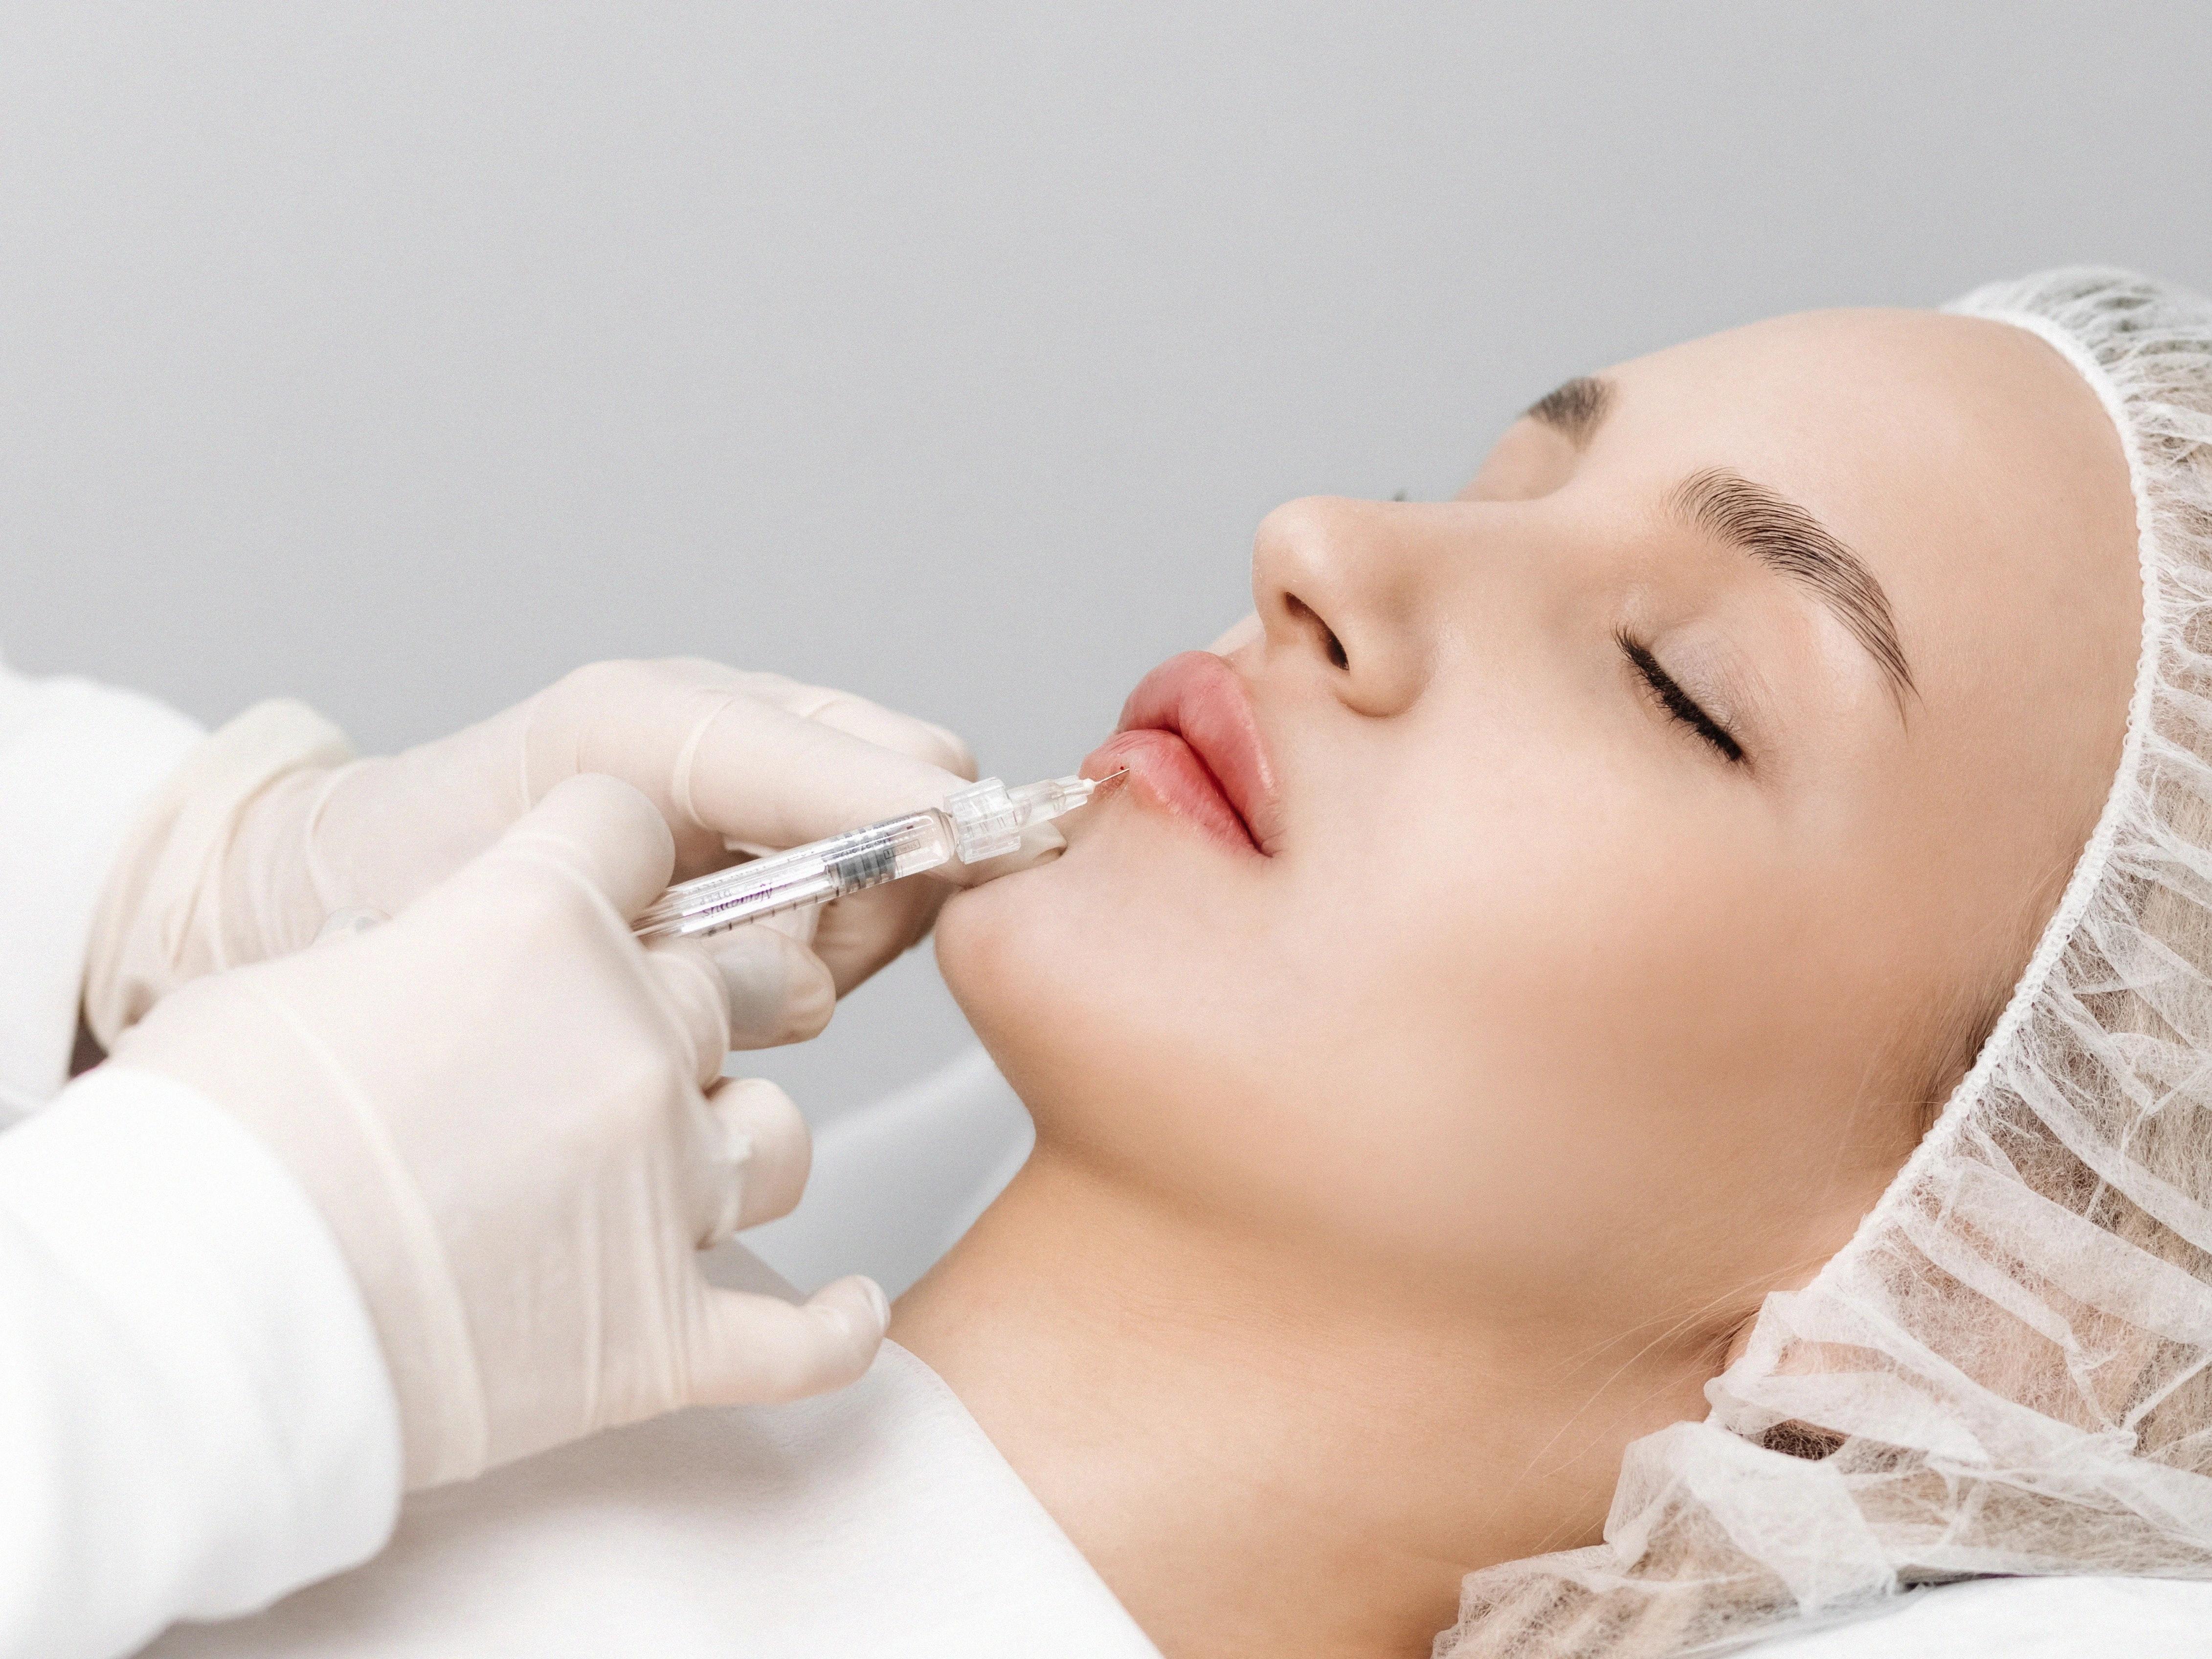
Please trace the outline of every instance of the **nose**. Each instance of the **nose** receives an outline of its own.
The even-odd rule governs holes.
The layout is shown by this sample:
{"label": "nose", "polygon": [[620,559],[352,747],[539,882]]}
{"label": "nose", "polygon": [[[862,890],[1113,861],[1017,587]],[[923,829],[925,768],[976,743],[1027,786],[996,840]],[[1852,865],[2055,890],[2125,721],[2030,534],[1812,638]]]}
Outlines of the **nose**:
{"label": "nose", "polygon": [[1271,662],[1279,656],[1295,671],[1316,675],[1342,703],[1361,714],[1383,717],[1405,711],[1420,697],[1432,662],[1431,610],[1422,602],[1441,573],[1426,569],[1441,553],[1429,518],[1443,509],[1425,504],[1371,502],[1337,497],[1308,497],[1279,507],[1264,519],[1255,538],[1253,567],[1254,601]]}

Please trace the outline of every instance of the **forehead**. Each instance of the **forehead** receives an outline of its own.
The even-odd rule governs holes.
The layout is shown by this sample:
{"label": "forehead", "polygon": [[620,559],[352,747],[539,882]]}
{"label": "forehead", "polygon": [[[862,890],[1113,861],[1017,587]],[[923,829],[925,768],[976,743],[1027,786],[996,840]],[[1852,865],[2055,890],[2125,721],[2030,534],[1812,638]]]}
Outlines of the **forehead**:
{"label": "forehead", "polygon": [[1877,475],[1894,487],[1923,489],[1929,501],[1968,494],[1958,485],[2046,480],[2042,494],[2070,492],[2121,462],[2117,440],[2092,392],[2069,366],[2039,338],[2006,324],[1922,311],[1860,309],[1811,313],[1778,318],[1686,343],[1605,371],[1616,392],[1605,431],[1652,454],[1726,443],[1738,465],[1781,471],[1808,489],[1832,481],[1842,493],[1856,493]]}

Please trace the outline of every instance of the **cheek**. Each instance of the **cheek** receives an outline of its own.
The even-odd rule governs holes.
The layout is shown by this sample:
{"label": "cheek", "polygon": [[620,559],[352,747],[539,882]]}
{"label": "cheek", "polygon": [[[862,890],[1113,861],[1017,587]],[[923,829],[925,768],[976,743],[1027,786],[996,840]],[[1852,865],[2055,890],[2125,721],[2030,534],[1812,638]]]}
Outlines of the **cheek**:
{"label": "cheek", "polygon": [[[1327,1133],[1340,1155],[1330,1206],[1338,1225],[1398,1252],[1425,1252],[1480,1272],[1489,1295],[1535,1312],[1573,1304],[1620,1316],[1756,1276],[1803,1253],[1808,1227],[1826,1239],[1832,1211],[1863,1209],[1908,1148],[1868,1060],[1907,993],[1854,956],[1850,940],[1881,933],[1877,904],[1847,902],[1850,883],[1778,863],[1755,822],[1655,817],[1651,801],[1604,795],[1601,778],[1586,777],[1574,811],[1544,802],[1436,826],[1413,867],[1463,869],[1464,878],[1380,898],[1366,915],[1343,914],[1329,940],[1342,969],[1335,1041],[1307,1052],[1316,1095],[1340,1103]],[[1437,862],[1457,841],[1457,866]]]}

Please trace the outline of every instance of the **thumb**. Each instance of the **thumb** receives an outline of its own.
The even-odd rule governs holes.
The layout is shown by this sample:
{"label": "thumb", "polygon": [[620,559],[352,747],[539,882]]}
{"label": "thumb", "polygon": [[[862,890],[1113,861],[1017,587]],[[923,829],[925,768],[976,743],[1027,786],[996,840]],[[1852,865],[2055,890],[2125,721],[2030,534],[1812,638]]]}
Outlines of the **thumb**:
{"label": "thumb", "polygon": [[605,896],[625,919],[634,919],[666,890],[674,867],[674,840],[661,813],[642,792],[610,775],[586,774],[566,779],[549,791],[532,810],[512,824],[484,857],[487,863],[521,860],[552,866],[576,876]]}
{"label": "thumb", "polygon": [[834,1282],[797,1306],[766,1295],[710,1288],[690,1355],[691,1404],[758,1403],[794,1399],[846,1386],[866,1372],[883,1340],[890,1316],[887,1300],[874,1281],[857,1275]]}

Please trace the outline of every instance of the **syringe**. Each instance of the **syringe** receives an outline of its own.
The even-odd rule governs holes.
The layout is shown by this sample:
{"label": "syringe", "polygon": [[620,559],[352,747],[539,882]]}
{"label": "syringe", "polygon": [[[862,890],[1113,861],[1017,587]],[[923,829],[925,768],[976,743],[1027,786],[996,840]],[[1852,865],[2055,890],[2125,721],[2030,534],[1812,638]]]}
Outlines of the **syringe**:
{"label": "syringe", "polygon": [[1024,826],[1051,821],[1085,804],[1097,790],[1127,775],[1118,770],[1098,781],[1070,775],[1008,789],[997,777],[985,780],[949,795],[941,808],[925,808],[787,850],[774,853],[672,887],[633,924],[641,938],[702,935],[837,897],[928,870],[955,859],[970,864],[1016,851]]}

